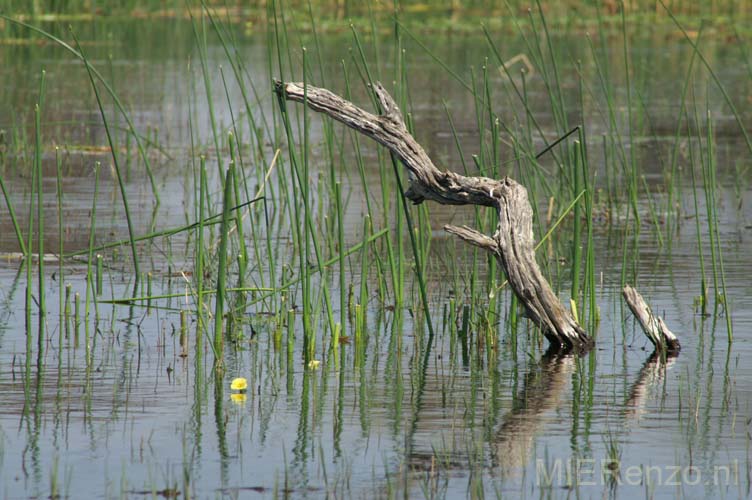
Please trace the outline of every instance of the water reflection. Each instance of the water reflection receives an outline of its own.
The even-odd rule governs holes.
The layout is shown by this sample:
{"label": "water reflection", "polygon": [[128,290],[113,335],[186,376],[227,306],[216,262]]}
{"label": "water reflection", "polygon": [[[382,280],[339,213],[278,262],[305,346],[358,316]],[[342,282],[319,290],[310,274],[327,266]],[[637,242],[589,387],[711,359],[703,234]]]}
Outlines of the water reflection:
{"label": "water reflection", "polygon": [[645,412],[645,404],[650,395],[651,391],[661,387],[665,390],[664,384],[666,372],[675,364],[678,353],[671,353],[667,354],[658,352],[653,352],[651,356],[647,359],[642,367],[636,380],[629,391],[629,397],[625,406],[627,416],[631,418],[636,418]]}
{"label": "water reflection", "polygon": [[502,417],[500,425],[491,444],[493,464],[499,467],[503,475],[518,475],[521,469],[529,463],[536,435],[544,430],[547,413],[559,406],[562,394],[571,382],[571,378],[576,366],[576,356],[558,354],[554,352],[546,352],[535,366],[525,375],[522,388],[513,399],[512,410]]}

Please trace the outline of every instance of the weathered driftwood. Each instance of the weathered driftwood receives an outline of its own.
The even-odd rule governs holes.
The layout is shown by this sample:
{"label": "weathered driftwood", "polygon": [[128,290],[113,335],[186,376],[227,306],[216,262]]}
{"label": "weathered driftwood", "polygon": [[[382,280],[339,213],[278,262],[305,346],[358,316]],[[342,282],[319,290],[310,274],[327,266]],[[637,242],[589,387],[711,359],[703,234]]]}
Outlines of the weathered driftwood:
{"label": "weathered driftwood", "polygon": [[654,315],[650,307],[636,289],[629,285],[625,285],[622,292],[625,301],[658,353],[678,353],[681,347],[678,338],[668,328],[662,318]]}
{"label": "weathered driftwood", "polygon": [[498,259],[507,276],[512,289],[526,309],[527,315],[540,329],[553,346],[566,349],[586,349],[592,345],[592,340],[561,303],[542,274],[535,259],[532,223],[532,211],[525,188],[508,177],[498,180],[482,177],[465,176],[449,171],[442,172],[432,162],[424,150],[407,130],[401,113],[394,100],[379,82],[372,86],[381,108],[381,114],[377,116],[360,108],[328,90],[308,85],[306,90],[301,83],[275,82],[275,91],[289,101],[306,102],[311,109],[325,114],[374,140],[389,149],[408,169],[410,184],[405,195],[416,204],[430,199],[442,204],[463,205],[468,204],[492,207],[498,211],[499,221],[496,231],[491,237],[467,227],[444,226],[446,230],[462,239],[491,253]]}

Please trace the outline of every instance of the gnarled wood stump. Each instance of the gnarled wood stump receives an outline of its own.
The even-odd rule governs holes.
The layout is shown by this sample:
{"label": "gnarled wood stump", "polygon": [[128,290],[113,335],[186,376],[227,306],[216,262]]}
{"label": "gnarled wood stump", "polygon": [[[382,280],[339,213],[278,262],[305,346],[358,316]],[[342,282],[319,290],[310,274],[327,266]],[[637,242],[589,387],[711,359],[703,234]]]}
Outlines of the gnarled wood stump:
{"label": "gnarled wood stump", "polygon": [[461,205],[470,204],[491,207],[498,211],[499,222],[495,233],[490,237],[468,227],[445,226],[446,230],[462,239],[491,253],[496,257],[506,274],[512,289],[525,308],[528,316],[541,330],[553,347],[564,349],[587,350],[592,344],[592,340],[561,303],[542,274],[535,259],[532,223],[532,211],[525,188],[509,177],[499,180],[482,177],[465,176],[449,171],[440,171],[408,131],[397,104],[379,82],[372,86],[383,112],[378,116],[364,110],[328,90],[309,85],[305,89],[302,83],[285,83],[276,81],[274,90],[286,100],[306,103],[311,109],[325,114],[374,140],[389,149],[402,162],[409,172],[410,185],[404,195],[417,204],[429,199],[442,204]]}

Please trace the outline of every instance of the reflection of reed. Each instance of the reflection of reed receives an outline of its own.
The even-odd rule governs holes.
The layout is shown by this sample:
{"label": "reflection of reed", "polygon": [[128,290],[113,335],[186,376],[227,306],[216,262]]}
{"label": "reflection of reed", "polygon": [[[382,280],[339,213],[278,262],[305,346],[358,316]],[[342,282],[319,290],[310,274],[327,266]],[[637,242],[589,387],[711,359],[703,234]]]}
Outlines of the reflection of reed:
{"label": "reflection of reed", "polygon": [[663,357],[659,352],[655,351],[646,361],[641,369],[638,377],[631,389],[625,407],[625,413],[627,417],[639,416],[643,408],[649,392],[652,388],[658,385],[663,381],[667,369],[675,362],[678,352],[670,353]]}
{"label": "reflection of reed", "polygon": [[499,466],[503,474],[507,474],[526,465],[535,436],[544,422],[543,416],[547,411],[557,407],[562,393],[568,382],[575,366],[575,357],[571,355],[558,354],[549,350],[533,368],[526,375],[522,389],[514,398],[512,410],[503,417],[502,423],[496,433],[492,449],[492,457],[495,464]]}

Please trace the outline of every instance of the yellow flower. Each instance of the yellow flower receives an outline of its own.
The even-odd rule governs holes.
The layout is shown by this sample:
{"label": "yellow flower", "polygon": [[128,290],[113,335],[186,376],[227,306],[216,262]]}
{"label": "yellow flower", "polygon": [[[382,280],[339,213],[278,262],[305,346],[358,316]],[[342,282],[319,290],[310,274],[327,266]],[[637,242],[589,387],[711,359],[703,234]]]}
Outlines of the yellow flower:
{"label": "yellow flower", "polygon": [[317,360],[311,360],[310,362],[309,360],[308,367],[309,369],[314,370],[318,369],[320,367],[321,361]]}
{"label": "yellow flower", "polygon": [[243,392],[239,393],[235,393],[231,394],[231,399],[234,403],[239,404],[243,404],[246,400],[246,394]]}
{"label": "yellow flower", "polygon": [[232,390],[243,391],[247,390],[247,380],[244,378],[240,377],[232,380],[231,387]]}

